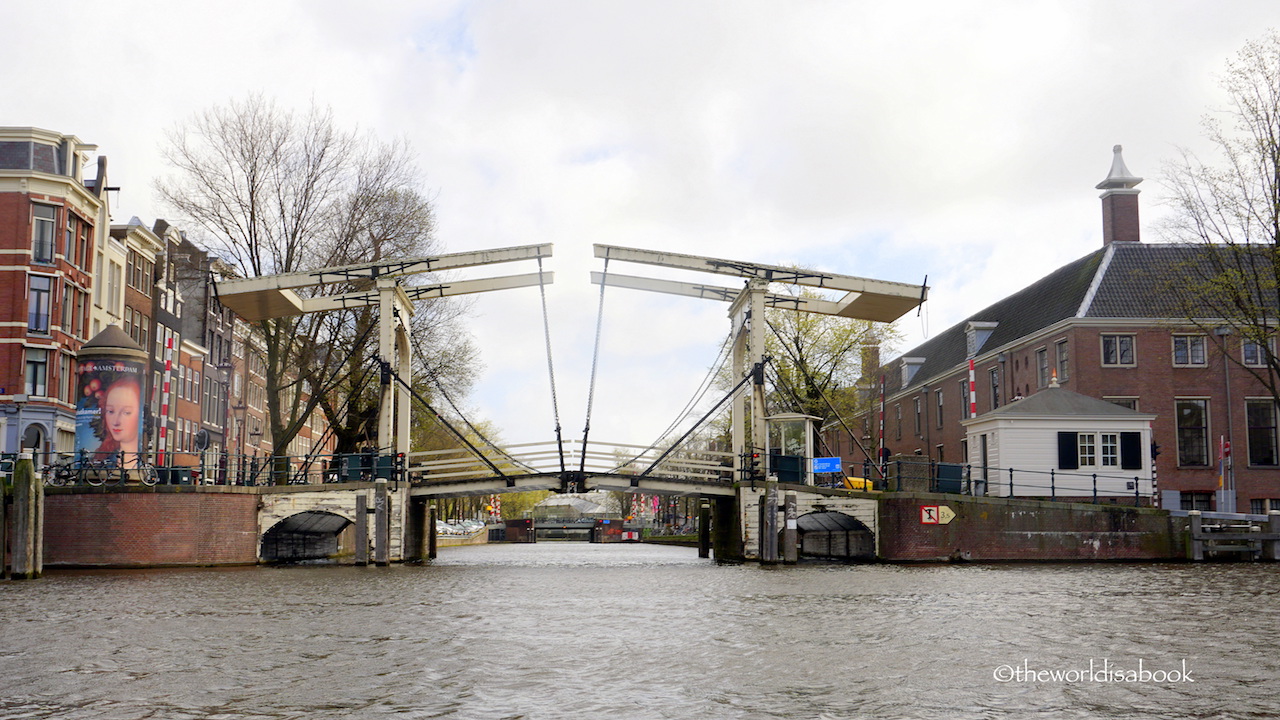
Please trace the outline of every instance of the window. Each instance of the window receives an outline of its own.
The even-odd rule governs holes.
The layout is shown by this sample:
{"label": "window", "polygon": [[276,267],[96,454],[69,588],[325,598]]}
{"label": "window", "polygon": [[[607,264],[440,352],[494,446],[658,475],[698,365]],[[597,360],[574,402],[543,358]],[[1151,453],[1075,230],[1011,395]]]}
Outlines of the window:
{"label": "window", "polygon": [[1202,366],[1206,365],[1205,344],[1205,335],[1174,335],[1173,340],[1173,364],[1180,367],[1195,366]]}
{"label": "window", "polygon": [[1057,377],[1060,383],[1068,380],[1069,352],[1067,340],[1061,340],[1055,343]]}
{"label": "window", "polygon": [[1270,399],[1250,399],[1245,401],[1248,427],[1248,464],[1252,466],[1273,466],[1278,465],[1275,402]]}
{"label": "window", "polygon": [[1079,467],[1091,467],[1095,466],[1097,461],[1096,454],[1095,435],[1082,433],[1078,435],[1078,463]]}
{"label": "window", "polygon": [[1038,387],[1043,388],[1049,386],[1049,369],[1047,349],[1041,348],[1036,351],[1035,354],[1037,373],[1037,383]]}
{"label": "window", "polygon": [[1138,410],[1138,398],[1134,397],[1103,397],[1104,400],[1113,404],[1136,411]]}
{"label": "window", "polygon": [[52,263],[54,256],[54,241],[56,226],[56,210],[53,206],[39,205],[34,205],[32,257],[34,262],[47,263]]}
{"label": "window", "polygon": [[1104,433],[1099,435],[1101,456],[1100,454],[1101,466],[1106,467],[1117,467],[1119,464],[1119,448],[1118,435],[1114,433]]}
{"label": "window", "polygon": [[943,427],[943,412],[944,408],[943,399],[943,391],[940,389],[934,391],[935,395],[936,411],[936,427],[940,429]]}
{"label": "window", "polygon": [[1142,433],[1134,431],[1115,433],[1067,432],[1058,432],[1058,469],[1074,470],[1082,468],[1104,467],[1111,468],[1118,467],[1125,470],[1141,470],[1144,466],[1142,451]]}
{"label": "window", "polygon": [[68,403],[74,404],[78,398],[76,396],[76,388],[73,379],[73,363],[72,356],[66,353],[59,353],[58,399]]}
{"label": "window", "polygon": [[1245,366],[1252,367],[1265,367],[1268,359],[1268,351],[1273,347],[1270,339],[1266,340],[1265,343],[1252,340],[1246,339],[1242,341],[1242,361]]}
{"label": "window", "polygon": [[923,432],[922,417],[922,403],[921,398],[918,396],[914,398],[914,433],[917,437],[921,436]]}
{"label": "window", "polygon": [[30,285],[28,311],[28,330],[32,332],[43,333],[49,332],[53,278],[40,275],[31,275],[30,280]]}
{"label": "window", "polygon": [[1176,399],[1175,404],[1175,411],[1177,426],[1177,449],[1179,466],[1209,466],[1208,439],[1208,399]]}
{"label": "window", "polygon": [[1250,500],[1250,514],[1254,514],[1258,515],[1262,514],[1266,514],[1266,499],[1262,498],[1255,498]]}
{"label": "window", "polygon": [[1180,499],[1181,509],[1188,511],[1192,510],[1205,511],[1211,510],[1212,500],[1212,492],[1183,492],[1180,494]]}
{"label": "window", "polygon": [[26,348],[26,373],[25,378],[26,394],[33,397],[43,397],[47,395],[48,365],[48,351],[43,349]]}
{"label": "window", "polygon": [[993,368],[989,370],[989,377],[991,397],[991,409],[996,409],[1000,407],[1000,389],[999,368]]}
{"label": "window", "polygon": [[901,440],[902,434],[902,412],[900,404],[895,404],[895,439]]}
{"label": "window", "polygon": [[961,409],[961,419],[968,419],[970,416],[969,389],[969,383],[965,380],[959,380],[959,393],[960,401],[957,406]]}
{"label": "window", "polygon": [[68,262],[79,265],[77,251],[77,246],[76,241],[77,237],[76,218],[72,213],[67,212],[64,247],[64,255]]}
{"label": "window", "polygon": [[64,279],[63,286],[61,316],[61,328],[63,332],[70,334],[72,333],[75,300],[74,296],[75,290],[71,284]]}
{"label": "window", "polygon": [[[112,262],[109,266],[108,279],[108,290],[107,297],[108,309],[112,311],[119,307],[121,298],[123,270],[119,263]],[[144,343],[143,348],[147,347]]]}
{"label": "window", "polygon": [[1130,335],[1101,335],[1102,347],[1102,365],[1107,366],[1131,366],[1135,364],[1134,357],[1134,337]]}

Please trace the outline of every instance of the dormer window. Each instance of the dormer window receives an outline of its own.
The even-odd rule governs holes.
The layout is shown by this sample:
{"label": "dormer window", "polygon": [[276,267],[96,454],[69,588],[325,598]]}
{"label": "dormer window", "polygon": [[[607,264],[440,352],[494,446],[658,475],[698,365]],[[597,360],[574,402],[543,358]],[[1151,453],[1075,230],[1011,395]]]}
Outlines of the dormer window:
{"label": "dormer window", "polygon": [[902,372],[902,385],[904,388],[910,385],[915,375],[926,360],[925,358],[915,357],[903,357],[901,366]]}
{"label": "dormer window", "polygon": [[997,322],[985,321],[972,321],[966,324],[966,331],[967,357],[976,357],[998,324]]}

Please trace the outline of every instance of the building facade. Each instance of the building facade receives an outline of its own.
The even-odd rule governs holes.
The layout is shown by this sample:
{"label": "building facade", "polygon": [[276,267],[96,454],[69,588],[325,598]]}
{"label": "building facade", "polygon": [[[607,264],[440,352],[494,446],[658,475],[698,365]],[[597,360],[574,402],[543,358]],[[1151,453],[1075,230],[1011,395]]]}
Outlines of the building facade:
{"label": "building facade", "polygon": [[[1103,246],[966,319],[880,368],[884,381],[882,434],[878,409],[862,418],[862,446],[831,432],[829,440],[849,465],[875,461],[881,437],[888,455],[914,455],[1001,472],[965,429],[970,420],[1056,385],[1153,416],[1151,446],[1157,490],[1152,501],[1176,508],[1247,512],[1280,509],[1280,455],[1277,451],[1277,412],[1269,392],[1241,366],[1264,363],[1259,346],[1219,330],[1211,338],[1203,319],[1187,320],[1185,307],[1170,297],[1168,279],[1204,253],[1201,246],[1142,242],[1138,230],[1137,179],[1125,167],[1117,145],[1110,175],[1097,187],[1103,191]],[[1107,472],[1100,454],[1079,471]]]}
{"label": "building facade", "polygon": [[[159,465],[202,469],[204,481],[248,481],[271,453],[273,444],[265,414],[267,393],[260,347],[250,326],[217,301],[215,279],[231,277],[231,270],[163,219],[149,227],[136,217],[123,224],[111,224],[105,157],[97,156],[97,177],[85,178],[85,170],[97,149],[74,136],[31,127],[0,127],[0,452],[35,451],[39,464],[70,456],[75,450],[75,411],[80,389],[76,380],[77,354],[83,344],[110,326],[118,326],[148,354],[150,381],[145,389],[147,459]],[[334,443],[319,410],[307,422],[290,449],[305,453],[330,453]]]}
{"label": "building facade", "polygon": [[94,264],[101,243],[102,221],[106,215],[105,162],[99,164],[100,177],[86,181],[83,169],[96,146],[83,143],[77,137],[30,127],[0,127],[0,297],[0,442],[6,452],[17,452],[19,447],[40,453],[68,450],[74,445],[76,387],[74,358],[82,343],[90,338]]}

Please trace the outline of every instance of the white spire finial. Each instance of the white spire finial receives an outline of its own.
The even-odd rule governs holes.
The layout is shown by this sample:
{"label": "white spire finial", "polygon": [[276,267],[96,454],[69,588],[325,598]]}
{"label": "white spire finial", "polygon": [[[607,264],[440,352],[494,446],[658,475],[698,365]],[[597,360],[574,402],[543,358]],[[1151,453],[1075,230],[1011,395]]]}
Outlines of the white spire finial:
{"label": "white spire finial", "polygon": [[1104,190],[1113,189],[1130,189],[1142,182],[1143,178],[1134,176],[1125,165],[1122,155],[1122,146],[1118,144],[1113,147],[1113,162],[1108,177],[1096,186],[1096,189]]}

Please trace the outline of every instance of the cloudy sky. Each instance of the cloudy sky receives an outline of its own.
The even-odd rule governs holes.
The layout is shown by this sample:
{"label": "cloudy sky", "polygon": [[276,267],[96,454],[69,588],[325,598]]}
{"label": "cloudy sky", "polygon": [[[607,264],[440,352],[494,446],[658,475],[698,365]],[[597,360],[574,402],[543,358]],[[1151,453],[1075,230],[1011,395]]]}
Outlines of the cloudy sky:
{"label": "cloudy sky", "polygon": [[[110,158],[114,222],[164,217],[152,187],[167,172],[158,150],[163,134],[202,109],[260,92],[288,108],[329,105],[342,125],[410,142],[436,202],[441,236],[449,251],[554,242],[556,282],[548,293],[561,415],[567,437],[580,434],[585,412],[599,290],[589,284],[594,242],[770,263],[795,263],[849,275],[931,285],[931,301],[899,322],[908,348],[1101,243],[1101,210],[1095,185],[1106,176],[1115,143],[1142,184],[1143,233],[1151,240],[1161,211],[1160,167],[1182,146],[1201,148],[1200,117],[1224,102],[1216,79],[1244,41],[1280,25],[1280,4],[1264,1],[753,2],[569,1],[491,2],[221,0],[217,3],[65,0],[57,3],[5,3],[6,39],[0,46],[0,124],[40,127],[76,135]],[[701,381],[728,331],[726,305],[612,288],[606,294],[592,438],[647,444],[672,421]],[[469,404],[511,443],[551,439],[554,430],[537,290],[527,289],[478,296],[469,323],[487,368]],[[534,268],[508,264],[488,274],[528,272]],[[610,271],[653,274],[635,265]]]}

